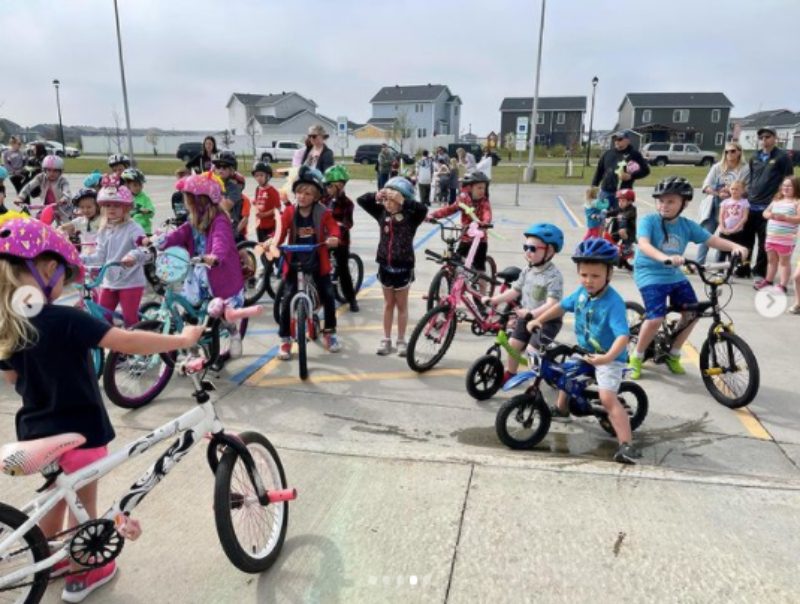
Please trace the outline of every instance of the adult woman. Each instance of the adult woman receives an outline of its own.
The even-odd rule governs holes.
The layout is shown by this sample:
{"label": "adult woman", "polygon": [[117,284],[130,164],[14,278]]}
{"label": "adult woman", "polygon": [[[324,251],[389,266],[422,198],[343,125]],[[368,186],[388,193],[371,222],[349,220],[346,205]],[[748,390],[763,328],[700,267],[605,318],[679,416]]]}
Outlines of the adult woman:
{"label": "adult woman", "polygon": [[335,163],[334,153],[325,143],[329,136],[322,125],[317,124],[308,128],[307,141],[311,143],[311,147],[307,145],[302,158],[302,165],[307,165],[323,173]]}
{"label": "adult woman", "polygon": [[204,138],[203,143],[203,150],[186,164],[186,167],[191,170],[201,173],[211,170],[213,166],[212,162],[214,155],[218,153],[217,143],[214,137],[210,135]]}
{"label": "adult woman", "polygon": [[[719,211],[721,202],[730,197],[729,185],[738,179],[748,183],[750,174],[749,165],[743,160],[742,147],[738,142],[727,142],[722,159],[711,168],[703,183],[702,190],[704,194],[713,196],[713,204],[703,204],[701,211],[703,215],[699,216],[699,222],[702,227],[713,234],[718,226]],[[707,245],[701,244],[698,249],[696,260],[701,264],[705,262],[708,249]]]}
{"label": "adult woman", "polygon": [[476,170],[476,160],[474,155],[466,152],[464,148],[458,147],[456,151],[457,158],[460,170],[458,171],[465,173],[470,173]]}

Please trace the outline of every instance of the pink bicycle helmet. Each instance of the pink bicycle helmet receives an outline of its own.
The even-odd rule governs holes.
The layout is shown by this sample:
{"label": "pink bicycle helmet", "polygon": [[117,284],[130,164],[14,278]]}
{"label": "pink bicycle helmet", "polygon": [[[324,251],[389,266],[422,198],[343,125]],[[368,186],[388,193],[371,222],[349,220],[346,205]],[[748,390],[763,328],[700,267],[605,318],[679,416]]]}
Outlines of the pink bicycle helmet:
{"label": "pink bicycle helmet", "polygon": [[197,196],[202,195],[208,196],[212,203],[217,205],[221,202],[223,188],[219,178],[209,171],[199,175],[195,174],[181,178],[176,184],[176,190]]}
{"label": "pink bicycle helmet", "polygon": [[42,161],[42,170],[54,170],[63,171],[64,163],[63,159],[56,155],[47,155]]}
{"label": "pink bicycle helmet", "polygon": [[[51,226],[32,218],[15,218],[10,220],[0,223],[0,256],[23,260],[50,302],[52,290],[60,277],[66,270],[65,282],[83,280],[85,270],[75,247],[66,236]],[[61,258],[63,264],[50,280],[46,283],[38,271],[34,262],[37,257],[46,252],[54,254]]]}
{"label": "pink bicycle helmet", "polygon": [[97,203],[102,206],[105,203],[118,203],[133,206],[133,195],[127,187],[123,186],[107,186],[102,188],[101,188],[97,195]]}

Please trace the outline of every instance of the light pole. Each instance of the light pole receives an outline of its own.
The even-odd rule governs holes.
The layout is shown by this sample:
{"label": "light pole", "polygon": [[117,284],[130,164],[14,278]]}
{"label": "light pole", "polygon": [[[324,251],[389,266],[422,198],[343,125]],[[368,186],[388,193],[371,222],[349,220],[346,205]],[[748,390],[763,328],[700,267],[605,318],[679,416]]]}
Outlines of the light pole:
{"label": "light pole", "polygon": [[525,182],[530,182],[534,181],[536,175],[534,166],[536,133],[536,127],[538,108],[541,59],[543,35],[545,15],[546,0],[542,0],[537,57],[537,63],[531,123],[531,135],[530,142],[529,161],[524,173],[523,178]]}
{"label": "light pole", "polygon": [[593,131],[593,119],[595,104],[595,97],[596,87],[599,81],[598,77],[594,76],[591,82],[593,87],[592,96],[590,116],[589,133],[587,141],[587,147],[585,164],[587,167],[590,166],[590,155],[591,143]]}
{"label": "light pole", "polygon": [[123,94],[124,109],[125,113],[128,142],[129,155],[132,165],[135,165],[133,150],[129,111],[127,95],[126,81],[125,76],[119,19],[117,0],[114,0],[114,6],[118,47],[119,60]]}
{"label": "light pole", "polygon": [[62,146],[62,155],[66,158],[66,151],[62,119],[60,103],[60,97],[59,92],[60,82],[58,79],[54,79],[52,82],[54,86],[56,94],[59,126],[60,138],[60,142]]}

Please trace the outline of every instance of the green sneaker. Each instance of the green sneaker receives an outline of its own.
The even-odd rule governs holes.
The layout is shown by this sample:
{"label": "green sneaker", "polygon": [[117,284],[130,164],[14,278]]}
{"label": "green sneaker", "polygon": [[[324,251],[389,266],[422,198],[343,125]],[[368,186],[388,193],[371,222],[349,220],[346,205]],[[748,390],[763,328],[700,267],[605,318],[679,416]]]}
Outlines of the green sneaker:
{"label": "green sneaker", "polygon": [[667,355],[666,364],[671,372],[676,375],[684,375],[686,372],[682,365],[680,360],[680,356]]}
{"label": "green sneaker", "polygon": [[630,370],[629,377],[634,380],[638,380],[641,376],[642,364],[643,362],[641,358],[630,356],[628,363],[628,367]]}

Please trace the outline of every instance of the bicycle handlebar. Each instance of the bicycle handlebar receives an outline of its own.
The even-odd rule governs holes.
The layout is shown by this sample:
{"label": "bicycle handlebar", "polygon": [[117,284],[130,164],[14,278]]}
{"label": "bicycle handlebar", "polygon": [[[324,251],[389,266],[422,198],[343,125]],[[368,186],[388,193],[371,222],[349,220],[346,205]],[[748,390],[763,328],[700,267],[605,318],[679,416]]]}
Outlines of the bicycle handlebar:
{"label": "bicycle handlebar", "polygon": [[[87,289],[91,290],[99,287],[103,280],[107,271],[112,268],[119,267],[124,267],[121,262],[111,262],[104,265],[100,266],[100,270],[97,276],[91,280],[85,280],[83,286]],[[90,266],[86,268],[99,268],[95,266]]]}
{"label": "bicycle handlebar", "polygon": [[457,257],[451,257],[446,259],[441,255],[429,249],[425,249],[424,252],[432,260],[440,264],[448,263],[461,268],[466,271],[487,282],[492,283],[497,286],[501,286],[503,282],[497,279],[493,279],[489,276],[472,268],[466,267],[461,259]]}
{"label": "bicycle handlebar", "polygon": [[[696,269],[700,278],[706,285],[715,286],[720,285],[719,279],[710,279],[706,277],[708,271],[725,270],[724,274],[722,278],[722,282],[728,282],[730,279],[735,269],[742,261],[739,255],[732,255],[730,261],[705,264],[701,264],[688,258],[684,258],[684,264],[688,266]],[[673,266],[671,259],[667,259],[663,263],[668,266]]]}
{"label": "bicycle handlebar", "polygon": [[324,245],[324,243],[317,243],[313,244],[286,244],[279,246],[279,249],[284,252],[309,253],[314,251],[318,248]]}

